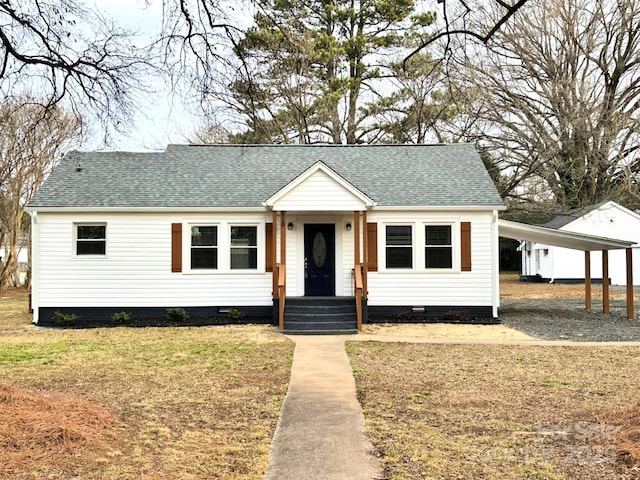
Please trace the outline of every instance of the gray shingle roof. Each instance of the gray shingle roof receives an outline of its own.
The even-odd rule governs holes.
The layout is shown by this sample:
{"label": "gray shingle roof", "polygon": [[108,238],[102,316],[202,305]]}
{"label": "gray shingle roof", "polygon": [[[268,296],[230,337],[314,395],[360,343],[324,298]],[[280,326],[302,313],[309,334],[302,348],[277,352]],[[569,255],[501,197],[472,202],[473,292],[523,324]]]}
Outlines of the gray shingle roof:
{"label": "gray shingle roof", "polygon": [[165,152],[142,153],[122,152],[69,152],[55,169],[28,205],[32,210],[41,207],[257,207],[316,162],[321,161],[381,206],[499,206],[503,203],[474,146],[470,144],[444,145],[294,145],[169,145]]}
{"label": "gray shingle roof", "polygon": [[556,215],[552,219],[545,223],[540,226],[550,228],[559,229],[585,215],[601,207],[606,202],[602,202],[597,204],[573,209],[561,214]]}

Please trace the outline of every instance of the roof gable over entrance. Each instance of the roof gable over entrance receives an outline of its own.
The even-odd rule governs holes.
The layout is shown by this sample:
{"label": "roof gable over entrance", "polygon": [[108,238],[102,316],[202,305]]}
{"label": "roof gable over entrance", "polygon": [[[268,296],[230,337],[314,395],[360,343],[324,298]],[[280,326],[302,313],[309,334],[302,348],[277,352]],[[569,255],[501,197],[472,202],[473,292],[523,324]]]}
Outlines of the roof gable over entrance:
{"label": "roof gable over entrance", "polygon": [[361,211],[374,205],[374,201],[321,162],[319,161],[276,193],[265,202],[265,206],[270,207],[274,210],[301,211],[319,211],[323,210],[342,211]]}

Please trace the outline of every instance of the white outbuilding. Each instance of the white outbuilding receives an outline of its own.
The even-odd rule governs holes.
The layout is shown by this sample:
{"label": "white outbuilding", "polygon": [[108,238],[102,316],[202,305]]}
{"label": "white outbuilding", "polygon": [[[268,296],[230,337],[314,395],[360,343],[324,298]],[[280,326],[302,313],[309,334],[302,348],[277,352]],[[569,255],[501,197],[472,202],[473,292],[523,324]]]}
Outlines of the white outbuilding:
{"label": "white outbuilding", "polygon": [[[577,209],[558,215],[542,226],[564,232],[570,232],[626,240],[636,244],[640,244],[640,215],[612,201],[607,201],[594,205]],[[583,283],[585,279],[585,267],[583,251],[529,241],[522,241],[519,249],[522,254],[521,274],[526,279],[556,283]],[[612,250],[609,254],[609,277],[611,285],[626,285],[625,250]],[[602,282],[602,269],[601,252],[594,251],[591,258],[592,264],[591,277],[594,282]],[[632,247],[634,285],[640,285],[640,245]]]}

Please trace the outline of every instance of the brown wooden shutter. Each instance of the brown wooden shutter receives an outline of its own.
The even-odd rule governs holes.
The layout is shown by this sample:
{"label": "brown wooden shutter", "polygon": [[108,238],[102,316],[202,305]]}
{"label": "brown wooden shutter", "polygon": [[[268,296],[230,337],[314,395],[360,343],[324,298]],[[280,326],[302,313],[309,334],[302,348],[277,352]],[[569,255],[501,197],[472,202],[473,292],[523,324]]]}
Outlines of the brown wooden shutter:
{"label": "brown wooden shutter", "polygon": [[378,271],[378,265],[377,232],[377,223],[367,223],[367,237],[368,271]]}
{"label": "brown wooden shutter", "polygon": [[461,222],[461,271],[472,271],[471,252],[471,222]]}
{"label": "brown wooden shutter", "polygon": [[273,251],[273,223],[265,223],[265,258],[266,272],[273,272],[273,257],[272,259]]}
{"label": "brown wooden shutter", "polygon": [[172,249],[171,258],[172,256],[171,265],[171,272],[182,272],[182,223],[172,223],[171,230],[171,243]]}

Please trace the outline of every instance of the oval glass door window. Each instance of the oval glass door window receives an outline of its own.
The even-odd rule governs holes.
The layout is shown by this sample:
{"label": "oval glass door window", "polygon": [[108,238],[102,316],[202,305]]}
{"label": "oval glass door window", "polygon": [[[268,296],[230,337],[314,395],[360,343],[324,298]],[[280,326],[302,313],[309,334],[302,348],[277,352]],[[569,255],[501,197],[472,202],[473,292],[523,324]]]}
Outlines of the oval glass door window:
{"label": "oval glass door window", "polygon": [[327,246],[325,237],[322,232],[317,232],[314,238],[312,250],[313,252],[313,258],[315,265],[319,268],[323,267],[326,261],[327,250]]}

